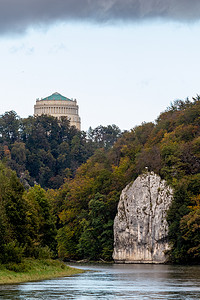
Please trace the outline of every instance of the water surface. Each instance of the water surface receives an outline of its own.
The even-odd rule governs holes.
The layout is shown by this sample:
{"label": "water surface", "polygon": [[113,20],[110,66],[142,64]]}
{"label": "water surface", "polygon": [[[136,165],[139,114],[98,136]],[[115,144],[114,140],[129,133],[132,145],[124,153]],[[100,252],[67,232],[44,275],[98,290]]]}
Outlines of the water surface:
{"label": "water surface", "polygon": [[174,299],[179,300],[200,299],[200,266],[179,266],[157,265],[145,265],[136,265],[78,265],[78,267],[89,271],[75,276],[22,284],[18,285],[4,285],[0,286],[0,299],[13,300],[21,299],[25,300],[40,299],[48,300],[49,299],[98,299],[136,299],[165,299],[170,300]]}

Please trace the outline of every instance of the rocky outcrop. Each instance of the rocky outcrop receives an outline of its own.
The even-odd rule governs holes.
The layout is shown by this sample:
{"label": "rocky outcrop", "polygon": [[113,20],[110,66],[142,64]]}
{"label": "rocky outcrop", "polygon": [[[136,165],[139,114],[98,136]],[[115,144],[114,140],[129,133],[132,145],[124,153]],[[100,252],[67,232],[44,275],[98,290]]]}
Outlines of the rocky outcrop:
{"label": "rocky outcrop", "polygon": [[166,260],[165,251],[169,249],[168,240],[168,225],[166,219],[166,213],[172,200],[173,190],[157,175],[152,172],[149,172],[138,177],[134,182],[130,184],[122,191],[118,207],[118,212],[114,221],[114,247],[113,258],[115,262],[122,263],[164,263]]}

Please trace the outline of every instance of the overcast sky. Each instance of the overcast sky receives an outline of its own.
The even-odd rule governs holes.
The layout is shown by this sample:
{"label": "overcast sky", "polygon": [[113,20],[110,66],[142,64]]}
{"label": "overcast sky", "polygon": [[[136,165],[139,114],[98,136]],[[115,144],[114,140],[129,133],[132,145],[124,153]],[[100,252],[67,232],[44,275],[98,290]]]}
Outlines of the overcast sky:
{"label": "overcast sky", "polygon": [[58,92],[69,98],[76,98],[79,104],[83,130],[100,125],[116,124],[122,129],[130,129],[144,121],[154,121],[158,114],[169,106],[172,100],[190,98],[200,93],[199,73],[200,65],[199,55],[200,51],[200,0],[194,0],[75,0],[0,0],[0,90],[1,94],[0,109],[0,114],[13,109],[23,118],[33,114],[33,107],[37,98],[49,96],[54,92]]}

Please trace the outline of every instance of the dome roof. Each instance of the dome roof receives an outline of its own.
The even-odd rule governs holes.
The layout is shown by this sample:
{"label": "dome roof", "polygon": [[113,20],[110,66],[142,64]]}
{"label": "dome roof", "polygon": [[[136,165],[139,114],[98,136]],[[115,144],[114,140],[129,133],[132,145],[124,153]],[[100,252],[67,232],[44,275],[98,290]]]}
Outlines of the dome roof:
{"label": "dome roof", "polygon": [[68,98],[63,96],[60,94],[56,92],[51,95],[45,98],[43,98],[41,99],[46,101],[51,100],[56,100],[57,102],[57,100],[61,101],[59,100],[68,101],[72,101],[72,100]]}

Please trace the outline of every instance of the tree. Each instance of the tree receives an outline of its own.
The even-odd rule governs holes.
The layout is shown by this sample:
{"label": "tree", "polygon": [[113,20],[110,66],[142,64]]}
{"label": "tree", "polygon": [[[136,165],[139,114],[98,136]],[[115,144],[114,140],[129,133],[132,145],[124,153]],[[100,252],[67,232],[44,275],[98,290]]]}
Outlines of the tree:
{"label": "tree", "polygon": [[55,238],[57,233],[55,223],[56,225],[56,219],[53,215],[51,205],[45,190],[40,187],[39,185],[36,185],[30,189],[29,190],[24,196],[27,202],[31,205],[32,209],[29,214],[33,215],[30,219],[31,222],[32,217],[33,217],[35,225],[33,225],[32,223],[32,228],[35,226],[36,230],[34,234],[34,240],[35,240],[34,244],[41,247],[46,247],[46,246],[55,253],[56,253],[56,240]]}
{"label": "tree", "polygon": [[92,130],[91,126],[88,131],[88,136],[89,140],[91,140],[96,144],[98,148],[103,148],[107,149],[111,148],[120,136],[121,134],[121,130],[116,125],[112,125],[104,126],[101,125]]}
{"label": "tree", "polygon": [[81,257],[88,258],[92,260],[97,260],[101,258],[111,260],[112,247],[113,239],[113,232],[112,228],[114,223],[109,219],[109,215],[108,208],[106,203],[106,199],[102,194],[97,193],[93,199],[88,203],[89,212],[87,220],[85,219],[82,220],[83,226],[83,231],[80,237],[78,247],[78,251]]}
{"label": "tree", "polygon": [[200,259],[200,208],[196,208],[198,209],[193,209],[190,213],[182,217],[181,221],[180,222],[180,226],[181,232],[186,243],[186,246],[188,258],[189,261],[195,263],[199,263]]}
{"label": "tree", "polygon": [[19,139],[19,124],[20,124],[19,120],[19,116],[14,111],[11,111],[7,112],[3,115],[0,116],[0,132],[1,142],[4,142],[13,143]]}
{"label": "tree", "polygon": [[0,249],[0,261],[5,262],[12,260],[18,262],[21,258],[24,247],[28,241],[27,221],[26,214],[27,210],[27,206],[23,199],[23,195],[24,189],[22,185],[17,177],[15,172],[8,168],[0,162],[0,236],[1,240]]}

